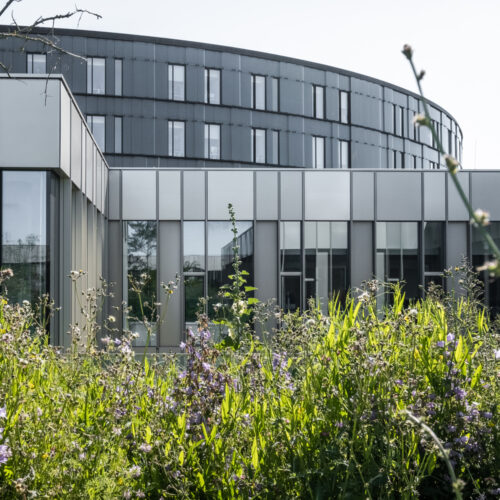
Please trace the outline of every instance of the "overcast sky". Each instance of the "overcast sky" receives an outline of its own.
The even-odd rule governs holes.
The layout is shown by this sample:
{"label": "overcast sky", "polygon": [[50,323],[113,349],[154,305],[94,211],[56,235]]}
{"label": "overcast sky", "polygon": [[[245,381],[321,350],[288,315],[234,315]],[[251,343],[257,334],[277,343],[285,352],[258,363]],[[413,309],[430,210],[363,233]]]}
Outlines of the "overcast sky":
{"label": "overcast sky", "polygon": [[[417,67],[427,70],[423,84],[427,97],[444,107],[458,120],[464,135],[464,168],[500,168],[500,161],[496,149],[500,136],[500,56],[500,0],[199,0],[76,0],[77,6],[99,13],[103,17],[98,21],[86,15],[77,26],[76,20],[61,22],[56,26],[165,37],[219,44],[273,53],[331,65],[372,76],[412,90],[416,90],[409,65],[400,52],[404,42],[413,45]],[[17,23],[28,24],[39,16],[64,12],[74,7],[75,0],[23,0],[13,6]]]}

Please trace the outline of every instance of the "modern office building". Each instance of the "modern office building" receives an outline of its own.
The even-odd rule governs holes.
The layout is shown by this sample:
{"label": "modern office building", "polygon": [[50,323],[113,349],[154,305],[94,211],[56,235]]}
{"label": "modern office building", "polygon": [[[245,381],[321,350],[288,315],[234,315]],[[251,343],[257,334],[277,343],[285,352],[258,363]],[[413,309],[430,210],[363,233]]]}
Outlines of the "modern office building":
{"label": "modern office building", "polygon": [[[0,39],[0,59],[17,79],[0,78],[0,166],[2,170],[2,266],[24,268],[14,286],[16,299],[28,298],[47,290],[63,307],[63,314],[53,332],[55,342],[65,343],[64,330],[68,323],[81,321],[72,302],[69,272],[77,267],[89,271],[87,286],[95,286],[100,272],[116,286],[110,308],[126,301],[136,310],[137,298],[130,289],[128,276],[148,272],[152,278],[145,289],[147,298],[161,295],[161,284],[182,273],[181,289],[172,296],[165,323],[153,340],[152,350],[164,351],[178,345],[186,324],[194,321],[198,297],[209,295],[208,314],[218,289],[231,271],[231,238],[227,203],[233,203],[238,220],[240,252],[259,299],[275,298],[286,310],[304,307],[309,297],[316,297],[325,309],[328,298],[374,277],[390,281],[404,279],[407,297],[417,297],[428,281],[440,281],[439,272],[467,255],[474,263],[482,261],[485,251],[451,182],[428,129],[415,128],[412,117],[422,109],[417,95],[391,84],[334,67],[269,54],[206,44],[140,36],[60,29],[51,34],[59,45],[79,58],[13,39]],[[500,240],[500,171],[461,171],[458,175],[474,206],[490,210],[493,236]],[[431,115],[447,153],[462,159],[462,132],[453,117],[438,105],[431,104]],[[495,308],[500,307],[497,285],[488,284],[484,299]]]}

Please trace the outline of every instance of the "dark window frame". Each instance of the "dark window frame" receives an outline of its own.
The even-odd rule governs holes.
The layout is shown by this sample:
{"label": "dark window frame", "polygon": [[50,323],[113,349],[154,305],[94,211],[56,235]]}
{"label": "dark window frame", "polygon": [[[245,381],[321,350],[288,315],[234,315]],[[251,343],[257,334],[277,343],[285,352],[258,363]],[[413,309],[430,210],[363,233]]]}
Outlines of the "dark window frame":
{"label": "dark window frame", "polygon": [[[167,100],[177,102],[186,102],[186,65],[184,64],[171,63],[167,63]],[[169,75],[169,70],[172,66],[172,75],[175,72],[174,67],[182,67],[184,74],[184,99],[175,99],[174,87],[175,77],[170,80]]]}
{"label": "dark window frame", "polygon": [[[222,124],[214,122],[204,122],[204,145],[207,139],[207,155],[203,156],[205,160],[212,160],[216,161],[222,159]],[[210,158],[210,132],[211,126],[217,126],[219,129],[219,158]],[[205,131],[207,130],[206,126],[208,126],[208,137],[205,136]]]}
{"label": "dark window frame", "polygon": [[[313,118],[318,119],[325,120],[326,114],[326,86],[317,84],[312,84],[313,96]],[[317,89],[322,89],[323,96],[321,109],[322,111],[322,116],[318,116],[317,95]]]}
{"label": "dark window frame", "polygon": [[[212,105],[219,106],[222,104],[222,72],[221,68],[209,67],[204,67],[204,103]],[[210,101],[210,74],[213,70],[219,73],[219,102],[215,103]]]}
{"label": "dark window frame", "polygon": [[[87,95],[107,95],[106,82],[106,57],[100,56],[86,56],[87,68]],[[103,93],[95,92],[93,84],[94,76],[94,59],[102,59],[104,62],[104,69],[103,73],[104,77]],[[90,78],[91,85],[91,89],[89,91],[89,70],[91,75]]]}
{"label": "dark window frame", "polygon": [[[252,127],[251,131],[252,145],[252,155],[251,162],[257,164],[268,164],[267,151],[267,129],[256,127]],[[264,162],[257,161],[257,131],[263,132],[264,142]]]}
{"label": "dark window frame", "polygon": [[[351,122],[351,92],[344,90],[340,90],[339,93],[339,122],[343,124],[350,124]],[[345,95],[347,100],[347,117],[345,122],[342,118],[342,96]]]}
{"label": "dark window frame", "polygon": [[[169,119],[167,122],[167,156],[173,158],[186,158],[186,120]],[[173,154],[174,148],[174,136],[172,136],[172,154],[169,149],[170,143],[170,135],[169,124],[171,123],[173,124],[178,123],[183,123],[184,146],[182,156],[178,156]],[[175,127],[172,125],[172,134]]]}
{"label": "dark window frame", "polygon": [[[326,168],[326,137],[324,136],[312,135],[312,151],[313,155],[312,160],[312,168],[321,170]],[[318,150],[317,152],[318,139],[323,139],[322,158],[322,162],[323,166],[318,168]]]}
{"label": "dark window frame", "polygon": [[[255,110],[262,111],[267,111],[266,100],[267,95],[266,88],[266,75],[253,73],[249,76],[251,76],[251,108]],[[257,91],[256,77],[263,78],[264,98],[263,100],[264,104],[264,108],[257,108],[257,101],[256,97]]]}
{"label": "dark window frame", "polygon": [[45,72],[41,74],[46,74],[47,72],[47,54],[42,52],[27,52],[26,55],[26,73],[29,74],[36,74],[34,73],[33,72],[33,59],[32,59],[31,62],[31,71],[29,71],[30,67],[29,69],[30,64],[29,59],[30,55],[33,58],[33,56],[36,55],[41,55],[45,56]]}

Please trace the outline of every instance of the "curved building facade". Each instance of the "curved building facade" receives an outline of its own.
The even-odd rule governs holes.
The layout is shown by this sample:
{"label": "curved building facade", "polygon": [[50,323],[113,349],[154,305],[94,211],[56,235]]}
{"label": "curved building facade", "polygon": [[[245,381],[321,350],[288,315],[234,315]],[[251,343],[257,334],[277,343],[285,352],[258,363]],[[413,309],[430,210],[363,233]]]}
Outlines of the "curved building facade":
{"label": "curved building facade", "polygon": [[[230,273],[231,236],[226,205],[232,202],[237,214],[242,262],[249,271],[259,299],[276,298],[285,309],[305,307],[309,298],[316,298],[325,309],[329,298],[374,277],[389,281],[405,279],[407,297],[418,297],[425,283],[441,280],[438,273],[464,256],[479,260],[485,254],[479,239],[469,227],[467,214],[447,177],[446,168],[428,130],[413,126],[413,116],[422,109],[417,96],[394,85],[340,69],[279,56],[193,42],[74,30],[55,30],[58,45],[80,57],[53,52],[35,44],[22,45],[13,39],[0,40],[0,58],[14,75],[32,73],[27,81],[50,78],[68,82],[73,106],[85,115],[86,125],[109,164],[109,181],[103,194],[104,240],[103,273],[116,284],[115,307],[124,299],[133,309],[137,307],[128,276],[148,271],[152,277],[147,293],[161,295],[160,282],[172,280],[177,272],[183,275],[180,291],[170,302],[167,320],[153,340],[153,349],[164,350],[179,344],[185,325],[194,321],[198,298],[207,295],[209,315],[218,289]],[[493,186],[500,180],[498,172],[462,171],[458,174],[474,204],[491,212],[493,235],[500,234],[500,205]],[[431,115],[447,153],[462,159],[462,133],[452,115],[437,105],[431,103]],[[70,138],[69,170],[81,160],[86,147],[79,130],[75,133],[71,117],[62,116],[60,130]],[[486,299],[492,306],[497,303],[495,286],[487,286]],[[0,166],[5,169],[15,168],[1,157]],[[73,178],[71,190],[85,190]],[[140,332],[140,325],[130,321],[129,327]],[[59,171],[61,182],[69,175]]]}

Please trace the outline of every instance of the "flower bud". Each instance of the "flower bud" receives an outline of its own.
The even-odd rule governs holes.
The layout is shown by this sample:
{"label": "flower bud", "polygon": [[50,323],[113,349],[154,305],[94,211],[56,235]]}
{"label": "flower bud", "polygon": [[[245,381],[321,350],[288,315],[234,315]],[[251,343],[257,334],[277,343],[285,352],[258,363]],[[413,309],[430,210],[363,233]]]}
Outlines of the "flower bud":
{"label": "flower bud", "polygon": [[456,174],[459,167],[459,162],[453,157],[449,155],[445,155],[444,157],[446,165],[451,174]]}
{"label": "flower bud", "polygon": [[411,60],[413,53],[413,51],[410,45],[409,44],[405,44],[403,48],[402,53],[410,60]]}

